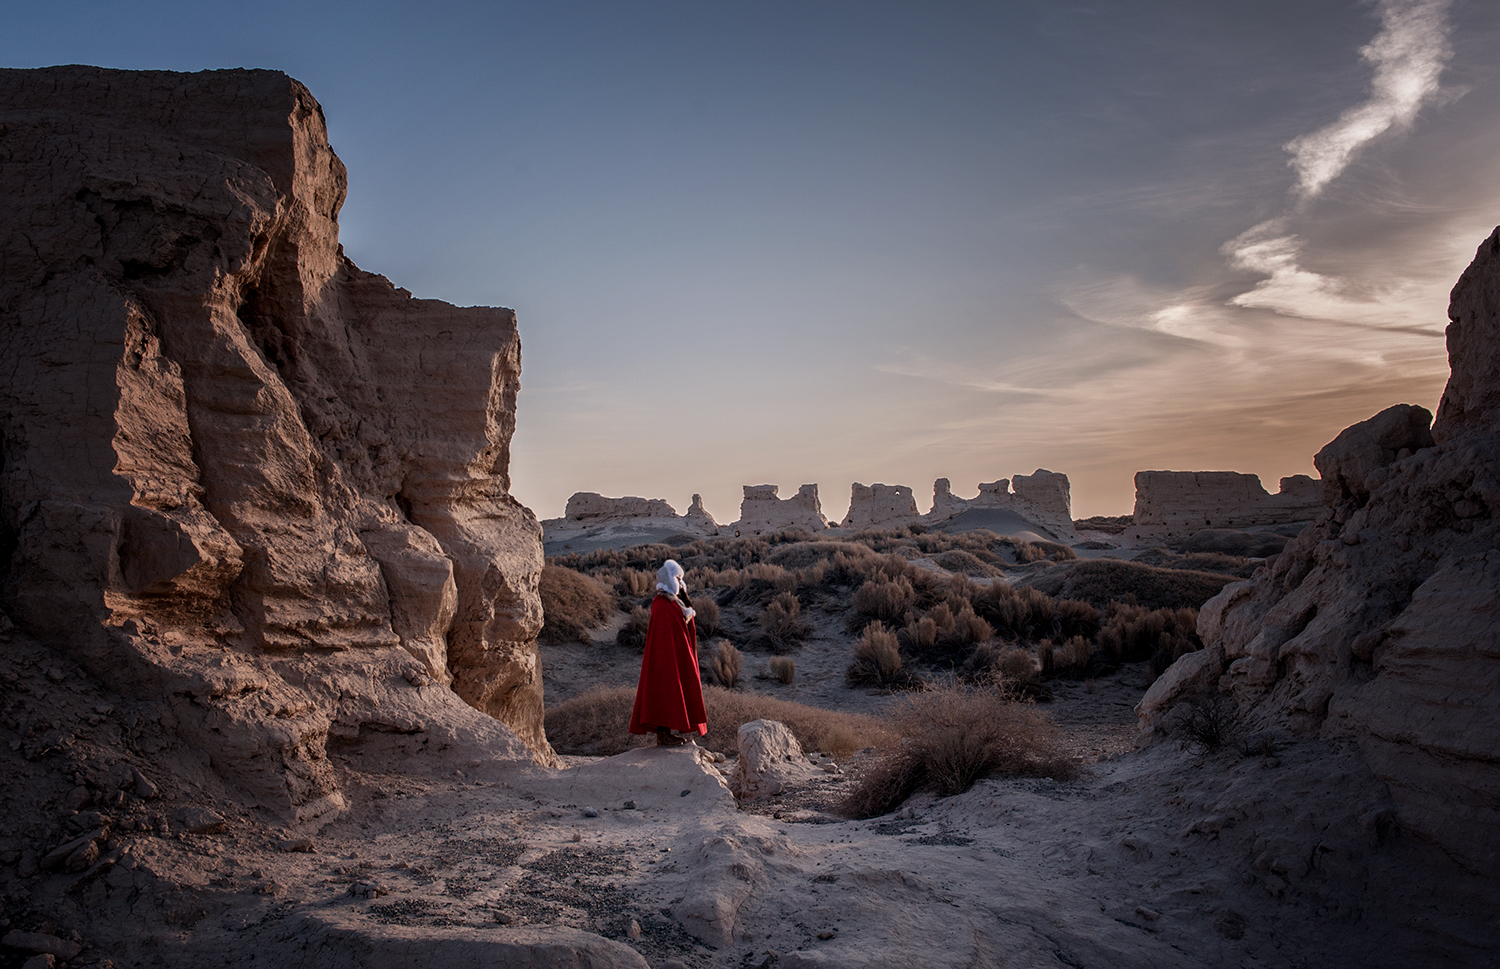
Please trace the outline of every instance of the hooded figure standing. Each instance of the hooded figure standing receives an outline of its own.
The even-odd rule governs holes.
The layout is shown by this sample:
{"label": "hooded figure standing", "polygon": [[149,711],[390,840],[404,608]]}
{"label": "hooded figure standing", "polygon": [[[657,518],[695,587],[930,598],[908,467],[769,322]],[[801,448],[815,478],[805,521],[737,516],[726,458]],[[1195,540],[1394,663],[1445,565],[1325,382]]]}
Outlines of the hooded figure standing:
{"label": "hooded figure standing", "polygon": [[706,715],[698,663],[694,611],[688,601],[682,567],[675,560],[667,560],[657,574],[656,594],[652,602],[638,690],[628,730],[636,734],[656,733],[658,746],[680,746],[687,741],[673,732],[707,734]]}

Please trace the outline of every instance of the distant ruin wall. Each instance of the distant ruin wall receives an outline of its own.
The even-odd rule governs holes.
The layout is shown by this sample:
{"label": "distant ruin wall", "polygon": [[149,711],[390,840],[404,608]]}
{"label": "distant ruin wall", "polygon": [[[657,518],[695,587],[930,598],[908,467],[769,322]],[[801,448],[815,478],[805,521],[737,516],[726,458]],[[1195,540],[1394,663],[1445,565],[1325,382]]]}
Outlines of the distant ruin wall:
{"label": "distant ruin wall", "polygon": [[927,524],[939,525],[972,510],[1005,510],[1031,522],[1063,541],[1074,541],[1077,537],[1071,518],[1070,482],[1065,474],[1039,469],[1031,474],[979,484],[976,498],[964,499],[952,494],[950,479],[942,478],[935,480],[932,510],[919,520]]}
{"label": "distant ruin wall", "polygon": [[677,517],[677,513],[665,500],[634,497],[608,498],[596,493],[578,492],[569,498],[564,517],[577,521],[605,518],[611,519],[649,517]]}
{"label": "distant ruin wall", "polygon": [[770,531],[794,528],[820,531],[830,526],[822,512],[816,484],[803,484],[795,495],[785,499],[778,498],[778,486],[770,484],[744,486],[740,518],[732,527],[737,531],[746,534],[759,534]]}
{"label": "distant ruin wall", "polygon": [[866,528],[895,527],[911,523],[919,517],[912,489],[908,486],[877,484],[869,486],[856,482],[852,485],[850,507],[843,524],[847,527]]}
{"label": "distant ruin wall", "polygon": [[1134,538],[1184,538],[1204,528],[1241,528],[1282,524],[1311,520],[1322,511],[1322,487],[1319,481],[1303,474],[1282,478],[1278,494],[1267,494],[1257,475],[1226,471],[1185,472],[1167,471],[1141,471],[1135,475],[1136,495],[1134,526],[1127,535]]}

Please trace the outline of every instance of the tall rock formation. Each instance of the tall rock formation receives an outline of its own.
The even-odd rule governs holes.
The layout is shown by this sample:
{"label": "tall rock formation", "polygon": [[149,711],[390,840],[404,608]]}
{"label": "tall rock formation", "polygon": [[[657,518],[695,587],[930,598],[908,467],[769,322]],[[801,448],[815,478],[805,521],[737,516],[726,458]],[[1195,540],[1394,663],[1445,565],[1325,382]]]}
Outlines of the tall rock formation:
{"label": "tall rock formation", "polygon": [[778,498],[778,486],[772,484],[744,485],[740,519],[729,527],[737,533],[752,534],[789,529],[805,529],[817,532],[828,528],[829,524],[822,512],[816,483],[801,485],[796,494],[786,499]]}
{"label": "tall rock formation", "polygon": [[1170,728],[1174,703],[1201,691],[1229,693],[1252,724],[1357,742],[1376,777],[1387,783],[1404,827],[1438,846],[1461,866],[1491,878],[1500,864],[1500,502],[1500,235],[1496,229],[1452,290],[1447,333],[1451,377],[1429,434],[1425,409],[1400,404],[1344,431],[1317,456],[1328,507],[1272,564],[1248,581],[1228,586],[1201,610],[1198,631],[1208,649],[1183,658],[1150,689],[1139,710],[1146,727]]}
{"label": "tall rock formation", "polygon": [[315,815],[339,802],[322,747],[329,732],[443,730],[490,738],[500,756],[523,754],[512,737],[461,705],[440,684],[506,724],[547,762],[535,637],[542,621],[536,589],[542,554],[535,517],[509,495],[508,462],[521,360],[513,312],[415,299],[343,257],[336,218],[346,192],[345,168],[330,148],[321,108],[301,83],[272,71],[130,72],[68,67],[0,74],[0,600],[21,628],[129,692],[170,697],[184,733],[265,805],[295,816]]}
{"label": "tall rock formation", "polygon": [[887,485],[879,483],[869,486],[856,482],[851,486],[851,503],[843,525],[852,528],[867,528],[896,527],[910,524],[918,519],[918,512],[912,489],[902,485]]}

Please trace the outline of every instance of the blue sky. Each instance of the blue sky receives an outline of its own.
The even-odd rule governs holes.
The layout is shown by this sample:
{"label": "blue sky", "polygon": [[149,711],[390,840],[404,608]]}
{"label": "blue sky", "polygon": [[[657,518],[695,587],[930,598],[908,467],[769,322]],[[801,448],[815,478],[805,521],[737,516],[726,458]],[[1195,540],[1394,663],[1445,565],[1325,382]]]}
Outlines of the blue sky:
{"label": "blue sky", "polygon": [[341,236],[353,260],[424,297],[516,308],[523,340],[523,379],[512,489],[542,517],[556,516],[573,490],[667,498],[681,511],[696,491],[721,522],[737,517],[740,484],[819,482],[826,512],[842,514],[851,481],[909,484],[923,499],[939,475],[970,496],[976,483],[1045,467],[1071,475],[1077,515],[1128,513],[1136,469],[1233,469],[1277,477],[1312,472],[1311,455],[1345,426],[1397,401],[1435,406],[1447,371],[1441,336],[1448,289],[1500,215],[1500,7],[1479,0],[1352,2],[674,3],[61,3],[0,7],[0,63],[14,68],[80,62],[122,68],[275,67],[303,80],[323,104],[334,146],[351,172]]}

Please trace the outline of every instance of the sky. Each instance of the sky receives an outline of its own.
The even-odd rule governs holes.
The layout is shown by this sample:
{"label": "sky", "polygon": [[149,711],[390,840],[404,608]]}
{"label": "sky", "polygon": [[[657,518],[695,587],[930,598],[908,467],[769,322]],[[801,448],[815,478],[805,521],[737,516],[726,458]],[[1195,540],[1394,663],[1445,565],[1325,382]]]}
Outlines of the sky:
{"label": "sky", "polygon": [[524,354],[511,490],[542,518],[559,516],[573,491],[666,498],[680,513],[697,492],[719,522],[737,519],[742,484],[819,485],[825,514],[842,517],[852,482],[911,485],[924,512],[938,476],[967,498],[979,483],[1045,468],[1070,475],[1076,516],[1130,513],[1136,470],[1234,470],[1258,474],[1272,492],[1281,476],[1314,472],[1311,456],[1346,426],[1403,401],[1435,409],[1448,370],[1443,339],[1448,290],[1500,218],[1500,7],[1490,0],[1016,0],[1012,2],[667,2],[187,3],[0,0],[0,66],[82,63],[132,69],[274,68],[300,79],[320,101],[350,181],[340,236],[353,261],[424,297],[516,309]]}

